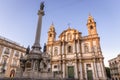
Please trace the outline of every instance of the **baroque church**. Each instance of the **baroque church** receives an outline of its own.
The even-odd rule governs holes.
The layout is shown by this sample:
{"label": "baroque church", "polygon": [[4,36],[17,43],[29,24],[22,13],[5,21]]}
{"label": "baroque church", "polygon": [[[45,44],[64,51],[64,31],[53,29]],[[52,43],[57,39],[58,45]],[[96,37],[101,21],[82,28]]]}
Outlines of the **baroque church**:
{"label": "baroque church", "polygon": [[[59,36],[59,38],[60,39],[56,40],[56,33],[54,25],[52,24],[49,29],[48,34],[48,40],[43,53],[41,50],[40,41],[42,22],[42,16],[44,16],[44,2],[41,2],[40,9],[38,12],[38,22],[36,31],[35,40],[31,50],[28,47],[25,55],[18,58],[16,58],[20,60],[19,63],[19,67],[17,67],[15,76],[14,75],[12,72],[11,76],[16,78],[14,79],[17,80],[19,79],[24,80],[32,80],[36,79],[45,80],[49,80],[50,78],[56,80],[69,80],[70,77],[70,80],[107,80],[106,75],[106,73],[104,65],[104,57],[103,57],[100,45],[100,38],[98,35],[96,28],[96,23],[91,15],[89,15],[87,23],[88,33],[88,35],[87,36],[83,36],[81,35],[82,33],[75,29],[68,28],[68,29],[63,31]],[[12,56],[14,52],[15,53],[17,53],[12,51]],[[23,50],[22,54],[24,52]]]}
{"label": "baroque church", "polygon": [[56,39],[56,35],[55,26],[52,24],[49,29],[48,34],[48,38],[46,46],[47,46],[47,52],[51,57],[51,71],[55,74],[61,74],[59,75],[63,78],[73,78],[81,80],[106,80],[106,73],[104,65],[104,58],[102,54],[100,43],[100,37],[98,35],[96,27],[96,23],[91,15],[89,15],[87,22],[88,35],[86,36],[82,36],[82,33],[75,29],[70,28],[70,27],[66,30],[65,30],[59,35],[59,39],[57,41]]}

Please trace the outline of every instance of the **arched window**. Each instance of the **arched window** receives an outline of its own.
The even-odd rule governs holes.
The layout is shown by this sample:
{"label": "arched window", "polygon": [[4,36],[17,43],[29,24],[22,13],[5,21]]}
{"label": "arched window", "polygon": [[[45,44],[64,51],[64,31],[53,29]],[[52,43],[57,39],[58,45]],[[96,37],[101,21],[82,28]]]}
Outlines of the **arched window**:
{"label": "arched window", "polygon": [[10,77],[14,77],[15,73],[15,70],[13,68],[10,72]]}
{"label": "arched window", "polygon": [[55,47],[54,50],[54,54],[55,56],[58,55],[58,47]]}
{"label": "arched window", "polygon": [[84,48],[86,54],[87,53],[89,52],[88,44],[84,44]]}
{"label": "arched window", "polygon": [[31,62],[27,62],[26,65],[27,68],[31,68]]}
{"label": "arched window", "polygon": [[52,37],[52,34],[50,32],[49,37]]}
{"label": "arched window", "polygon": [[91,24],[90,29],[93,29],[93,26]]}
{"label": "arched window", "polygon": [[68,53],[72,53],[72,46],[68,46]]}

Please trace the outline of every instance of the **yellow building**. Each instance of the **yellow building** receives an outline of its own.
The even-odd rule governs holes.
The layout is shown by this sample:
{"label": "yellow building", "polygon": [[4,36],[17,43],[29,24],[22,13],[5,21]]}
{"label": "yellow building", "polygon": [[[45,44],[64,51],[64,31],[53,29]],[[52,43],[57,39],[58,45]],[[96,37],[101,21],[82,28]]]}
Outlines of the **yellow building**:
{"label": "yellow building", "polygon": [[106,80],[106,74],[104,66],[104,61],[103,63],[104,58],[102,54],[102,52],[100,46],[100,37],[98,35],[96,28],[96,23],[91,15],[89,15],[87,22],[88,35],[87,36],[83,36],[81,35],[82,33],[75,29],[70,28],[70,27],[66,30],[65,30],[59,35],[59,39],[57,41],[56,38],[56,33],[55,28],[53,24],[50,27],[48,33],[47,48],[47,52],[50,56],[51,54],[51,71],[54,72],[55,75],[59,74],[59,77],[66,78],[73,78],[81,80]]}
{"label": "yellow building", "polygon": [[19,65],[19,61],[20,57],[25,55],[26,49],[27,48],[25,48],[22,46],[21,46],[17,43],[8,39],[1,36],[0,37],[0,77],[10,77],[10,74],[13,73],[13,75],[16,71],[16,69]]}
{"label": "yellow building", "polygon": [[109,60],[110,72],[112,80],[120,80],[120,53],[118,56],[114,58]]}

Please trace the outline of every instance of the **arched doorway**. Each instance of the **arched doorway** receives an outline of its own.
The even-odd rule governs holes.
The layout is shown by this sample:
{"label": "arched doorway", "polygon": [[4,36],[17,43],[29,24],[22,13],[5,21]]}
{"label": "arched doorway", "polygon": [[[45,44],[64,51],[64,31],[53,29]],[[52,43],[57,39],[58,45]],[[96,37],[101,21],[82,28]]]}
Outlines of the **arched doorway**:
{"label": "arched doorway", "polygon": [[13,68],[10,73],[10,77],[14,77],[15,73],[15,70]]}

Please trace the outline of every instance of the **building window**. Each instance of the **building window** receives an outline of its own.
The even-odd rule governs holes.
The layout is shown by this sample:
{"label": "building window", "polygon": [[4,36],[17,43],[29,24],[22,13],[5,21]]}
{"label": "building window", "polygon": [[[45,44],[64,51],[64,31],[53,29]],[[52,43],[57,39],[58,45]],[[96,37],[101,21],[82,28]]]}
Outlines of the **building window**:
{"label": "building window", "polygon": [[8,48],[6,48],[4,54],[9,54],[10,49]]}
{"label": "building window", "polygon": [[17,60],[15,59],[13,59],[12,66],[16,66],[17,64]]}
{"label": "building window", "polygon": [[16,52],[15,55],[17,57],[19,57],[19,52]]}
{"label": "building window", "polygon": [[23,58],[23,54],[22,52],[20,57]]}
{"label": "building window", "polygon": [[49,37],[52,37],[52,34],[50,34]]}
{"label": "building window", "polygon": [[54,55],[58,55],[58,47],[55,47],[54,50]]}
{"label": "building window", "polygon": [[6,69],[5,69],[7,62],[7,60],[5,59],[2,60],[2,64],[1,68],[0,68],[2,73],[5,73]]}
{"label": "building window", "polygon": [[59,66],[56,65],[54,65],[54,69],[55,69]]}
{"label": "building window", "polygon": [[68,46],[68,53],[72,53],[72,46]]}
{"label": "building window", "polygon": [[93,26],[91,24],[90,29],[93,29]]}
{"label": "building window", "polygon": [[87,53],[89,52],[88,45],[89,44],[84,44],[84,48],[86,54]]}
{"label": "building window", "polygon": [[67,39],[69,42],[72,38],[72,36],[69,32],[67,35]]}
{"label": "building window", "polygon": [[91,67],[91,64],[86,64],[87,67]]}

